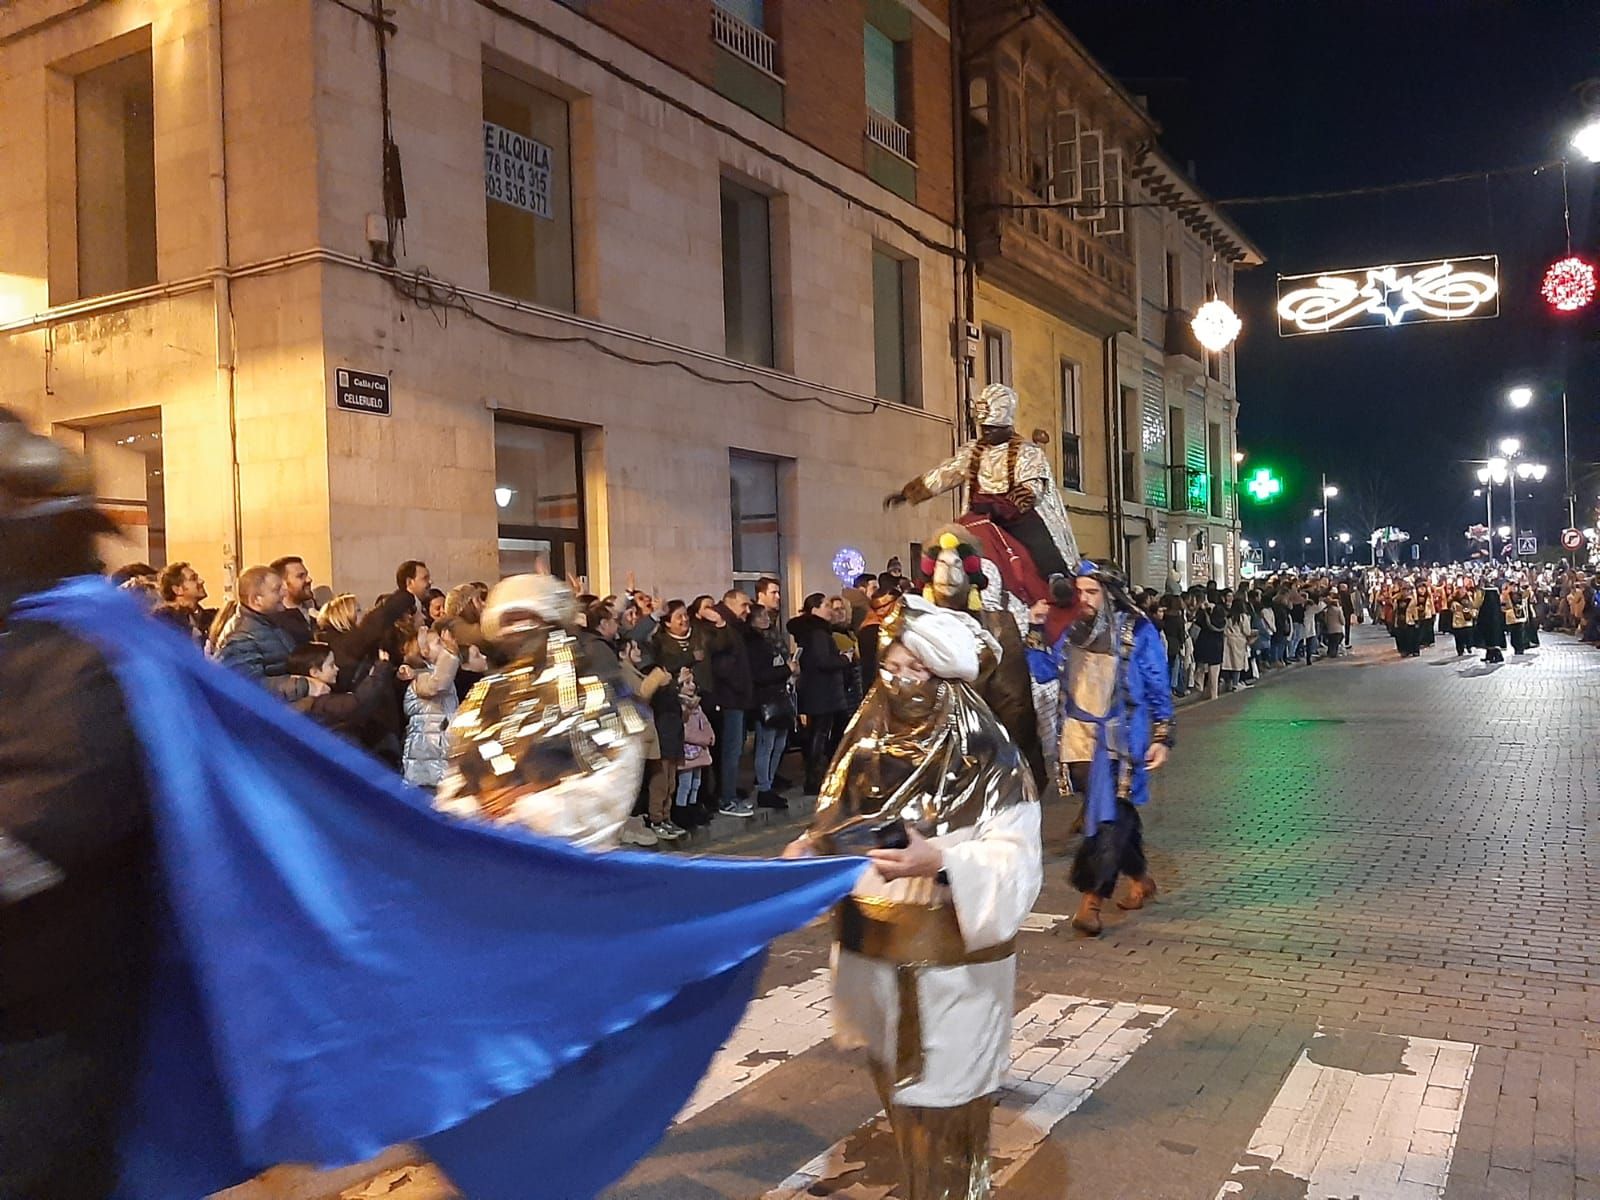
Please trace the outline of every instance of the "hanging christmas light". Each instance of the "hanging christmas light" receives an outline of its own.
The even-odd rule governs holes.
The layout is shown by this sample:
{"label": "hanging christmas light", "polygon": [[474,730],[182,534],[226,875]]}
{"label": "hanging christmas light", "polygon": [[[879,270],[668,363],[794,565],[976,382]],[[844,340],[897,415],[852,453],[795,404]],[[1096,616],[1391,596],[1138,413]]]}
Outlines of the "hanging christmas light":
{"label": "hanging christmas light", "polygon": [[1202,305],[1193,318],[1191,328],[1196,338],[1205,349],[1219,353],[1235,340],[1242,328],[1241,320],[1226,303],[1218,299],[1214,299]]}
{"label": "hanging christmas light", "polygon": [[1541,287],[1541,293],[1546,302],[1558,312],[1573,312],[1588,306],[1594,298],[1596,290],[1596,272],[1592,265],[1573,255],[1566,164],[1563,159],[1562,165],[1563,205],[1567,256],[1551,265],[1544,276]]}
{"label": "hanging christmas light", "polygon": [[1591,303],[1596,293],[1596,273],[1594,267],[1575,255],[1559,260],[1551,265],[1545,274],[1541,288],[1541,295],[1551,307],[1561,312],[1577,311]]}

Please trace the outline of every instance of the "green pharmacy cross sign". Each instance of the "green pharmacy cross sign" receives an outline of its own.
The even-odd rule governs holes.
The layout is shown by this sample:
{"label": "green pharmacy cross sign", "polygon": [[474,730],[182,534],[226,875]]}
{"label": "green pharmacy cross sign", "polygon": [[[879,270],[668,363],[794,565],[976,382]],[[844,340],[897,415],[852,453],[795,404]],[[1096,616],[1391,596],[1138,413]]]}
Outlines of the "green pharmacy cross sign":
{"label": "green pharmacy cross sign", "polygon": [[1256,470],[1246,483],[1246,490],[1257,503],[1266,503],[1277,497],[1283,490],[1282,481],[1271,473],[1268,468],[1263,467]]}

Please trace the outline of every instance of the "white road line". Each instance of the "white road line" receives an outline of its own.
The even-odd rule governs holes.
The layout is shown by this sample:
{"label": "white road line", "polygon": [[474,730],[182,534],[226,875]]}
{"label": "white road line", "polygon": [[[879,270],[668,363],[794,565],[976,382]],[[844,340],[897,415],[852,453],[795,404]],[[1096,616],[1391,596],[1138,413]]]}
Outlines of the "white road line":
{"label": "white road line", "polygon": [[[1057,1124],[1122,1067],[1175,1010],[1165,1006],[1101,1002],[1075,996],[1045,995],[1017,1015],[1014,1026],[1011,1066],[1001,1090],[992,1135],[995,1187],[1003,1185],[1021,1168]],[[765,1195],[762,1200],[800,1200],[822,1180],[833,1181],[862,1167],[861,1161],[851,1161],[849,1142],[859,1135],[887,1135],[887,1116],[883,1114],[813,1159]],[[846,1183],[829,1189],[831,1200],[879,1200],[891,1191],[886,1185]]]}
{"label": "white road line", "polygon": [[826,1039],[830,1035],[832,1001],[829,969],[821,967],[802,983],[776,988],[752,1002],[731,1037],[714,1058],[704,1078],[674,1122],[680,1124],[731,1095]]}
{"label": "white road line", "polygon": [[[1306,1182],[1305,1200],[1332,1200],[1357,1194],[1365,1200],[1439,1200],[1443,1195],[1477,1047],[1470,1044],[1419,1038],[1402,1038],[1401,1070],[1377,1074],[1319,1064],[1312,1057],[1317,1047],[1302,1051],[1249,1144],[1246,1162],[1237,1164],[1217,1193],[1217,1200],[1252,1194],[1251,1180],[1273,1171]],[[1268,1187],[1263,1194],[1279,1194]]]}

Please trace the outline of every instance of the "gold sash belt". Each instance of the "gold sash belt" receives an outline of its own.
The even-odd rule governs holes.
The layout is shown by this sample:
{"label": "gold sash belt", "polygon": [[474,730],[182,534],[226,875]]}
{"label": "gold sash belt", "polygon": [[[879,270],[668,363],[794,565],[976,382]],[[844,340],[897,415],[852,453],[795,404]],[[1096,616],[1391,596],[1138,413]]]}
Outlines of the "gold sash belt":
{"label": "gold sash belt", "polygon": [[895,966],[898,995],[898,1017],[895,1041],[894,1086],[905,1087],[920,1079],[924,1067],[917,978],[921,968],[993,963],[1012,957],[1017,949],[1015,939],[974,951],[966,950],[954,907],[902,903],[883,899],[851,896],[839,905],[836,915],[836,932],[840,948]]}

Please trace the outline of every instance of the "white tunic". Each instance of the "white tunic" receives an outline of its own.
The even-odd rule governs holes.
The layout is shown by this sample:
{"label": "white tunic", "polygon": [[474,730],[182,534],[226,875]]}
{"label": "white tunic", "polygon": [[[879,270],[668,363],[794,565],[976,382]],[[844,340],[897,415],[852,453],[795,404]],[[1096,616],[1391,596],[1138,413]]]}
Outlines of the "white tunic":
{"label": "white tunic", "polygon": [[[886,881],[872,867],[864,872],[853,894],[906,903],[953,903],[968,952],[995,946],[1014,938],[1038,895],[1042,880],[1040,805],[1032,802],[1012,805],[981,824],[930,839],[943,849],[948,888],[927,878]],[[920,969],[918,991],[923,1044],[922,1078],[894,1092],[896,1104],[935,1108],[956,1107],[998,1089],[1009,1054],[1015,986],[1015,956],[997,962]],[[866,1047],[872,1059],[885,1064],[895,1063],[899,997],[895,966],[835,947],[835,1039],[845,1048]]]}

